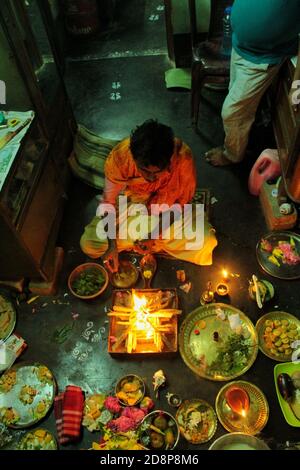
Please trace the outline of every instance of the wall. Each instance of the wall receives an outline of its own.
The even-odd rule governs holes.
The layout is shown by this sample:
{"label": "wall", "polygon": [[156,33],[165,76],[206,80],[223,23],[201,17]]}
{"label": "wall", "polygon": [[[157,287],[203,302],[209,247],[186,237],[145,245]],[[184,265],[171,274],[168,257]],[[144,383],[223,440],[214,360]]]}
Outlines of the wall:
{"label": "wall", "polygon": [[[172,18],[173,30],[174,34],[185,34],[190,32],[188,0],[172,0]],[[208,30],[210,13],[210,0],[196,0],[198,30],[198,32],[204,32]]]}

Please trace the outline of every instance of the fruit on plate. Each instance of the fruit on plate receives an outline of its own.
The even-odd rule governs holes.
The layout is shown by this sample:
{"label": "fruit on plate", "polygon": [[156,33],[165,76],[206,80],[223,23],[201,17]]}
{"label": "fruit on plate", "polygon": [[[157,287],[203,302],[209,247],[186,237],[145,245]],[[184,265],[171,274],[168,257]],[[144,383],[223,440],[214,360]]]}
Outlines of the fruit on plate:
{"label": "fruit on plate", "polygon": [[292,347],[292,343],[300,339],[300,334],[299,334],[297,325],[292,321],[288,319],[266,319],[264,327],[264,332],[263,337],[265,346],[273,356],[278,357],[283,356],[287,358],[291,355],[293,351]]}

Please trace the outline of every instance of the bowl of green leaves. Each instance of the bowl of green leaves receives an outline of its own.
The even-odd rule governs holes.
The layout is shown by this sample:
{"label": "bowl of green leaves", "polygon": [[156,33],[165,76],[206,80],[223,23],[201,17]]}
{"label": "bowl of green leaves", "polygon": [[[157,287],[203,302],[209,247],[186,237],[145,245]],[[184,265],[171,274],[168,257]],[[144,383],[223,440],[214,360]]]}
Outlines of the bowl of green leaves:
{"label": "bowl of green leaves", "polygon": [[69,289],[74,296],[78,298],[86,300],[93,299],[97,297],[103,293],[107,287],[109,282],[109,277],[107,272],[104,267],[96,263],[85,263],[75,268],[70,275],[68,281],[68,285]]}

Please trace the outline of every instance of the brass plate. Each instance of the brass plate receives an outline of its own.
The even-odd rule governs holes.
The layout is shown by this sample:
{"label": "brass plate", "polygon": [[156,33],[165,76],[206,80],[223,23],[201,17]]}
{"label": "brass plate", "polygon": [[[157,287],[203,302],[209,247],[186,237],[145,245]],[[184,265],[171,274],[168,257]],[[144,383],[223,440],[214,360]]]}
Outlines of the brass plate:
{"label": "brass plate", "polygon": [[[46,382],[39,379],[38,374],[39,369],[46,366],[36,363],[33,364],[21,363],[7,370],[1,377],[0,382],[0,411],[6,408],[12,408],[16,411],[18,418],[16,422],[7,424],[8,427],[19,429],[26,428],[35,424],[45,417],[53,404],[56,390],[56,383],[53,375],[50,370],[46,367],[47,371],[51,374],[51,379]],[[28,404],[24,404],[20,399],[20,393],[24,386],[30,386],[37,392],[33,399],[32,403]],[[12,373],[16,374],[14,383],[8,391],[4,391],[3,384],[5,377]],[[40,410],[36,409],[40,404]]]}
{"label": "brass plate", "polygon": [[300,278],[300,262],[296,265],[291,265],[280,263],[280,266],[277,266],[268,260],[270,253],[262,250],[260,246],[262,239],[267,240],[272,246],[274,248],[277,246],[279,241],[285,241],[289,242],[291,237],[294,240],[297,253],[300,255],[300,236],[295,233],[286,231],[284,232],[272,232],[261,238],[257,244],[256,249],[256,253],[258,262],[264,271],[276,278],[287,280],[297,279]]}
{"label": "brass plate", "polygon": [[207,442],[213,438],[217,428],[217,418],[214,410],[210,404],[201,399],[193,399],[191,400],[185,400],[179,408],[176,414],[176,419],[181,433],[189,443],[193,444],[199,444]]}
{"label": "brass plate", "polygon": [[[276,320],[286,320],[293,324],[297,325],[297,331],[298,335],[294,339],[290,339],[290,342],[297,341],[295,340],[300,339],[300,321],[294,316],[286,312],[278,311],[273,311],[275,312],[270,312],[264,315],[257,321],[256,325],[256,329],[258,334],[259,344],[259,349],[268,357],[276,361],[281,362],[287,362],[291,361],[292,352],[287,355],[278,351],[277,351],[279,355],[275,355],[266,345],[264,337],[265,330],[267,326],[266,323],[267,320],[274,322]],[[281,339],[279,335],[278,340]]]}
{"label": "brass plate", "polygon": [[[180,328],[179,341],[179,347],[181,355],[186,365],[198,375],[207,379],[215,381],[224,381],[231,380],[245,373],[253,364],[257,356],[258,350],[258,337],[254,326],[248,317],[239,310],[229,305],[218,303],[199,307],[187,316]],[[238,351],[235,355],[231,366],[229,368],[227,363],[223,360],[219,360],[220,365],[213,364],[216,360],[225,343],[235,332],[231,329],[228,317],[238,313],[241,323],[239,337],[243,337],[243,345],[247,346],[248,349],[241,361]],[[214,333],[218,333],[218,341],[214,340]],[[206,326],[202,330],[203,320]],[[219,316],[224,316],[223,321]],[[200,333],[196,335],[197,329]],[[240,347],[235,350],[239,351]]]}
{"label": "brass plate", "polygon": [[[224,428],[230,432],[240,432],[252,435],[258,434],[266,425],[269,417],[269,408],[267,400],[263,392],[258,387],[251,383],[244,381],[235,381],[229,383],[222,387],[217,396],[215,406],[218,418]],[[232,410],[227,403],[225,396],[227,390],[233,386],[238,387],[245,390],[248,394],[250,402],[249,409],[245,418]]]}

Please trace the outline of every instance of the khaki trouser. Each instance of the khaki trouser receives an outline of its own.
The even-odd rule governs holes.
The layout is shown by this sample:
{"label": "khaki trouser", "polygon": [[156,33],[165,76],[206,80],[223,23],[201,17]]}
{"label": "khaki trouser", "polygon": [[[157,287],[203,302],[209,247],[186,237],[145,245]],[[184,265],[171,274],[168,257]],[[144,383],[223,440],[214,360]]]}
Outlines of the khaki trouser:
{"label": "khaki trouser", "polygon": [[252,125],[255,119],[256,112],[261,99],[277,74],[282,64],[275,65],[263,64],[255,64],[243,58],[233,49],[231,59],[230,81],[229,92],[224,102],[222,112],[222,116],[225,134],[225,154],[228,159],[235,163],[241,161],[244,157],[248,142],[249,133]]}
{"label": "khaki trouser", "polygon": [[[190,262],[199,265],[212,265],[212,254],[214,249],[217,245],[217,240],[215,235],[215,231],[208,222],[205,216],[204,223],[204,238],[202,246],[197,249],[187,249],[189,241],[185,237],[179,238],[176,235],[177,230],[182,231],[182,227],[179,225],[175,228],[175,224],[171,226],[169,239],[157,239],[152,250],[157,253],[162,252],[166,253],[178,259]],[[92,220],[90,224],[86,226],[80,242],[82,251],[92,258],[98,258],[104,254],[108,247],[108,242],[106,237],[99,235],[99,226],[100,218],[96,216]],[[129,236],[124,239],[117,239],[117,247],[119,252],[131,250],[134,248],[134,240]],[[145,215],[145,219],[142,225],[146,235],[149,231],[149,217]],[[129,224],[135,218],[128,216]],[[185,223],[190,222],[186,218]]]}

